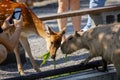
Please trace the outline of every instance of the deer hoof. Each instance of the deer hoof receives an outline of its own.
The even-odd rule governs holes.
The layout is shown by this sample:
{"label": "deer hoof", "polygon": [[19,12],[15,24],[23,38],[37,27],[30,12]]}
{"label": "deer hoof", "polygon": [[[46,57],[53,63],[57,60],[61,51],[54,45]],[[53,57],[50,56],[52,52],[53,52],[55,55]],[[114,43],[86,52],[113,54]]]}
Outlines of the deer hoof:
{"label": "deer hoof", "polygon": [[84,65],[88,64],[86,63],[88,62],[83,61],[79,64]]}
{"label": "deer hoof", "polygon": [[96,67],[96,71],[97,70],[100,72],[108,72],[108,69],[106,68],[100,68]]}
{"label": "deer hoof", "polygon": [[42,71],[38,68],[34,69],[37,71],[35,72],[40,72]]}

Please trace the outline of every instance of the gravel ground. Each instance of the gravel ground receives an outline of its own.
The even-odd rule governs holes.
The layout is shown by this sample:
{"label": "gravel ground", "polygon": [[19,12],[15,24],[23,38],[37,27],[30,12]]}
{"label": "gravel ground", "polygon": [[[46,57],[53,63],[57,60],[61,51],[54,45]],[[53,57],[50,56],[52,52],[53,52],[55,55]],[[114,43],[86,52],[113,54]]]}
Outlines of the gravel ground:
{"label": "gravel ground", "polygon": [[[82,60],[86,57],[87,57],[87,55],[88,51],[83,49],[76,52],[68,56],[68,61],[66,62],[64,62],[64,56],[66,56],[62,54],[60,48],[57,52],[57,56],[56,60],[57,58],[56,65],[57,63],[56,67],[59,68],[72,65],[79,64],[81,61]],[[38,36],[33,34],[32,36],[31,34],[29,38],[28,38],[30,45],[32,53],[37,63],[40,64],[42,61],[43,60],[38,57],[40,56],[47,52],[46,48],[46,44],[43,38],[38,37]],[[58,5],[57,4],[57,0],[46,0],[40,3],[36,3],[34,4],[36,7],[32,9],[35,14],[39,17],[43,15],[48,15],[53,13],[57,13],[57,9]],[[11,78],[9,77],[19,76],[18,72],[17,71],[16,64],[11,64],[4,66],[0,66],[0,77],[1,75],[0,79]],[[34,71],[30,62],[27,55],[26,54],[27,58],[27,62],[23,65],[23,69],[24,69],[26,74],[36,73],[34,72],[36,71]],[[47,63],[43,66],[39,68],[43,71],[54,69],[54,67],[52,59],[48,59]],[[55,20],[48,20],[50,21],[46,21],[43,23],[50,25],[54,30],[58,31],[57,21]],[[67,36],[73,33],[72,22],[71,24],[71,20],[69,17],[68,21],[67,30],[66,36]],[[90,0],[81,0],[81,9],[88,8],[88,1]],[[120,3],[120,1],[118,0],[108,0],[105,5],[112,4]],[[82,25],[83,27],[86,23],[87,17],[87,15],[83,16],[82,17]]]}

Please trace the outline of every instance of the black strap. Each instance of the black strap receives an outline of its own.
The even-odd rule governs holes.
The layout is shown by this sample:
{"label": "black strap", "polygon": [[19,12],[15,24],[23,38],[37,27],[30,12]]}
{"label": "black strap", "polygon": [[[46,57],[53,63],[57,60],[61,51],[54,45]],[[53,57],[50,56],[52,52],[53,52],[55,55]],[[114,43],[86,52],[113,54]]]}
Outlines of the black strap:
{"label": "black strap", "polygon": [[0,26],[0,33],[4,32],[3,31],[3,30]]}

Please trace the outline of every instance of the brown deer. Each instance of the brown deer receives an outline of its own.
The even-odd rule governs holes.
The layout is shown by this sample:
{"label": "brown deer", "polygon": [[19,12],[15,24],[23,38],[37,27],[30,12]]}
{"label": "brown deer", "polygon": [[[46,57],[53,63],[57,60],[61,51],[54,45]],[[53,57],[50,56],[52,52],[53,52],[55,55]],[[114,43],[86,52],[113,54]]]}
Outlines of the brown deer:
{"label": "brown deer", "polygon": [[90,52],[88,58],[87,57],[83,63],[85,64],[93,58],[96,57],[100,56],[106,61],[108,62],[106,63],[111,63],[111,61],[114,65],[115,66],[118,77],[120,78],[120,61],[119,63],[120,59],[120,23],[112,23],[114,24],[104,25],[100,25],[85,32],[76,32],[75,34],[71,35],[66,39],[61,46],[61,49],[64,54],[70,54],[74,52],[83,48],[88,49]]}
{"label": "brown deer", "polygon": [[[49,26],[47,30],[45,27],[45,23],[44,25],[43,22],[40,20],[39,19],[25,4],[21,3],[11,2],[13,1],[7,0],[2,0],[0,3],[0,11],[1,9],[0,16],[0,25],[2,25],[4,20],[11,14],[13,13],[14,8],[20,8],[22,9],[23,23],[21,35],[19,39],[25,51],[28,55],[33,66],[33,67],[36,71],[40,71],[36,63],[35,62],[31,52],[30,46],[28,42],[28,39],[27,38],[29,34],[35,33],[42,37],[46,40],[47,44],[47,50],[49,51],[52,58],[55,59],[56,52],[59,47],[61,44],[61,38],[65,31],[66,30],[60,31],[62,32],[57,32],[53,31]],[[18,72],[21,74],[19,75],[24,75],[24,72],[22,68],[22,64],[21,63],[19,54],[20,54],[18,47],[17,46],[15,50],[14,51],[14,52],[16,56],[17,62]],[[13,28],[8,32],[12,33],[14,30]]]}

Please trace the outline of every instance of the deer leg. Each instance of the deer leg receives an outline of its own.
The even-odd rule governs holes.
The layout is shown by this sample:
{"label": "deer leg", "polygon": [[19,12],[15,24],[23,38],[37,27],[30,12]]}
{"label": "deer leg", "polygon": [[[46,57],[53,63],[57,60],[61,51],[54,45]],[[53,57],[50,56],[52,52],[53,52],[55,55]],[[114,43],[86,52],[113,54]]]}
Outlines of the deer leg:
{"label": "deer leg", "polygon": [[81,64],[86,65],[89,61],[90,60],[94,57],[90,55],[85,59],[85,60],[81,62]]}
{"label": "deer leg", "polygon": [[[22,67],[20,56],[20,53],[18,45],[20,44],[16,45],[15,49],[14,50],[15,55],[17,64],[17,68],[19,73],[21,76],[24,75],[24,71]],[[9,36],[13,34],[11,33],[12,31],[7,35]]]}
{"label": "deer leg", "polygon": [[100,68],[96,67],[97,70],[101,72],[109,71],[108,70],[107,66],[107,62],[102,56],[102,68]]}
{"label": "deer leg", "polygon": [[18,71],[22,77],[23,74],[24,76],[24,73],[21,62],[20,56],[20,52],[18,46],[19,45],[17,45],[14,50],[14,51],[16,58]]}
{"label": "deer leg", "polygon": [[107,65],[107,61],[103,58],[102,59],[103,65],[102,70],[105,71],[103,72],[108,71]]}
{"label": "deer leg", "polygon": [[32,55],[29,43],[27,37],[21,36],[20,39],[20,41],[24,49],[27,53],[29,57],[33,67],[37,72],[40,72],[40,70],[37,64],[36,64]]}
{"label": "deer leg", "polygon": [[117,73],[118,80],[120,80],[120,50],[119,49],[117,50],[116,51],[113,55],[112,57],[112,61],[116,69],[116,73]]}

